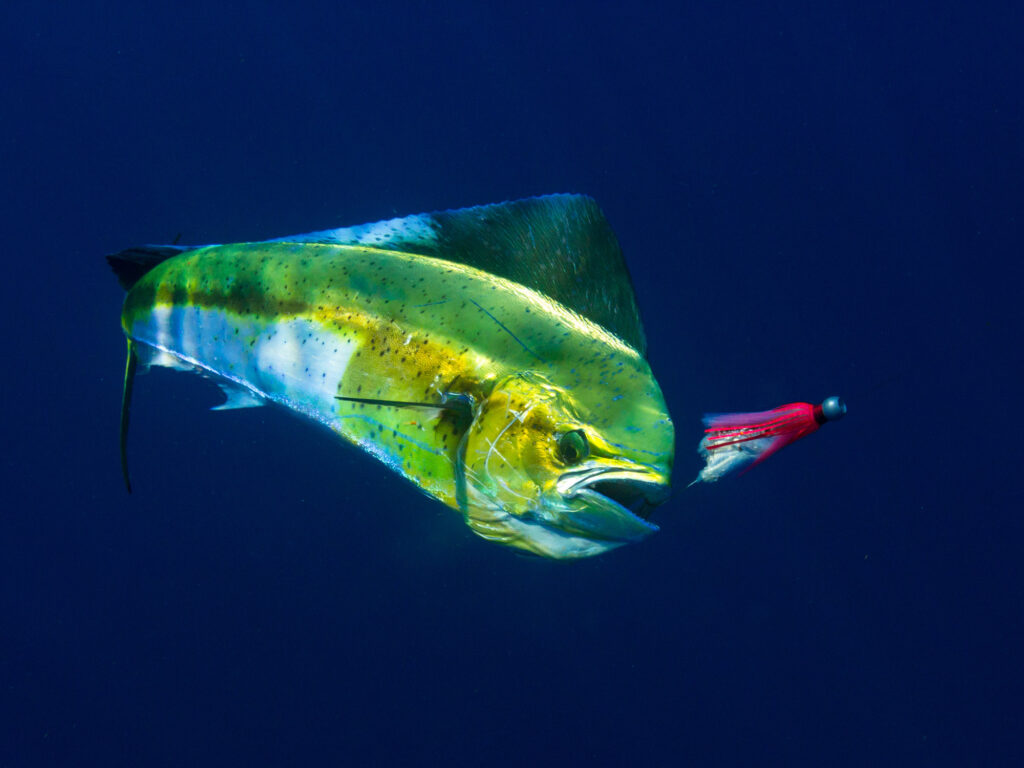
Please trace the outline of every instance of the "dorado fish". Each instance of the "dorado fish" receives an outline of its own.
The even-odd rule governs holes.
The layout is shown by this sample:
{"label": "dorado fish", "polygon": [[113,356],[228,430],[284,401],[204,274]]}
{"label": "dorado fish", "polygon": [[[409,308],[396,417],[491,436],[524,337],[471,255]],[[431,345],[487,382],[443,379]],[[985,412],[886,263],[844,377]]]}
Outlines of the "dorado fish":
{"label": "dorado fish", "polygon": [[106,257],[126,291],[121,323],[128,342],[121,424],[122,468],[130,492],[126,444],[134,375],[152,365],[197,371],[220,383],[228,395],[221,409],[278,404],[326,426],[464,517],[471,529],[485,539],[551,558],[581,558],[643,539],[658,529],[649,514],[668,495],[674,450],[674,429],[661,392],[645,357],[645,339],[629,275],[616,238],[594,200],[582,195],[553,195],[511,202],[414,216],[257,242],[199,246],[146,246]]}

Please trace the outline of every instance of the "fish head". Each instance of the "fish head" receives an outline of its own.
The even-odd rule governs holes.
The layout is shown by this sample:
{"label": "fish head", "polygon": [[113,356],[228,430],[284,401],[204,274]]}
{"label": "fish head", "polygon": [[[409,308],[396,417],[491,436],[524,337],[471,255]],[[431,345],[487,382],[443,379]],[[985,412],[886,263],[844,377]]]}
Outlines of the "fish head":
{"label": "fish head", "polygon": [[515,374],[495,383],[485,400],[474,409],[474,418],[466,434],[463,452],[464,511],[470,526],[482,537],[537,554],[555,558],[577,558],[596,554],[642,539],[659,529],[648,519],[653,508],[668,498],[675,432],[654,378],[630,398],[606,398],[588,406],[567,389],[556,386],[539,373]]}

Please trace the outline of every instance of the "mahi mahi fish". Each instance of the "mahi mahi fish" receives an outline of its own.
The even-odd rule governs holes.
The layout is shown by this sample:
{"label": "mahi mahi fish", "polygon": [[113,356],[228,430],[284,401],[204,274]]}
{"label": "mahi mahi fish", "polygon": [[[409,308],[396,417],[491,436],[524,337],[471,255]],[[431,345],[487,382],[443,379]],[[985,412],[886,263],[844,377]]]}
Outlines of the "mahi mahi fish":
{"label": "mahi mahi fish", "polygon": [[125,446],[134,375],[152,365],[196,371],[219,382],[229,398],[219,409],[277,404],[314,420],[359,447],[439,501],[458,511],[474,532],[491,541],[550,558],[581,558],[643,539],[658,529],[649,514],[668,494],[674,450],[674,430],[662,394],[645,357],[645,339],[628,272],[616,237],[593,199],[582,195],[552,195],[442,212],[255,242],[199,246],[143,246],[107,256],[126,294],[121,318],[129,349],[121,422],[122,469],[130,492]]}

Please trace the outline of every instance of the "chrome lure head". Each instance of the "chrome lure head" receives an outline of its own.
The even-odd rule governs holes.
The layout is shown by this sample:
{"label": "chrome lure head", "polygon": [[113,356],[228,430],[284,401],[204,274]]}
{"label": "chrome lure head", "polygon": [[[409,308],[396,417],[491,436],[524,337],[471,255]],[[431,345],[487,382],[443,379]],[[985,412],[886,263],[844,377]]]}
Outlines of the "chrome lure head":
{"label": "chrome lure head", "polygon": [[548,557],[575,558],[597,554],[643,538],[659,528],[648,520],[652,509],[668,497],[674,438],[673,428],[657,386],[632,402],[610,401],[599,407],[608,413],[594,414],[569,392],[558,387],[539,374],[526,371],[497,382],[484,401],[478,405],[462,451],[465,491],[464,511],[469,525],[485,538]]}
{"label": "chrome lure head", "polygon": [[830,421],[836,421],[842,418],[847,412],[847,406],[841,397],[837,396],[831,396],[821,403],[821,411],[825,420]]}

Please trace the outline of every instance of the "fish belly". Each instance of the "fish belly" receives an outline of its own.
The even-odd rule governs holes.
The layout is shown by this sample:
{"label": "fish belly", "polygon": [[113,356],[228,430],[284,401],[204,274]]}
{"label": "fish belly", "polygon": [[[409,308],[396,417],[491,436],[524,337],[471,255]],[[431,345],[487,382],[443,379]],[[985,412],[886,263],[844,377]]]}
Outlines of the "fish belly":
{"label": "fish belly", "polygon": [[220,309],[194,306],[161,305],[137,319],[129,331],[132,338],[215,376],[247,389],[257,396],[291,408],[334,429],[341,429],[336,398],[340,383],[358,345],[356,341],[330,332],[316,321],[301,317],[273,320],[242,316]]}
{"label": "fish belly", "polygon": [[416,377],[411,372],[401,377],[383,377],[367,370],[366,363],[378,355],[365,355],[358,365],[353,365],[375,334],[344,331],[311,317],[263,318],[211,307],[159,304],[147,312],[136,313],[126,330],[132,339],[155,350],[150,363],[172,367],[191,366],[229,388],[238,386],[260,400],[274,402],[320,423],[366,451],[440,501],[455,507],[454,454],[457,443],[453,430],[430,409],[405,409],[338,401],[339,394],[380,398],[409,399],[406,390],[395,394],[395,389]]}

